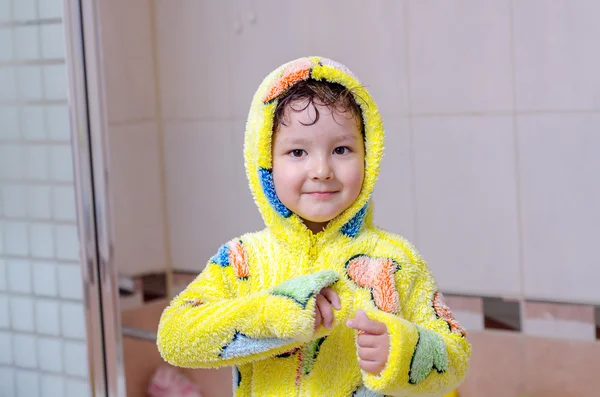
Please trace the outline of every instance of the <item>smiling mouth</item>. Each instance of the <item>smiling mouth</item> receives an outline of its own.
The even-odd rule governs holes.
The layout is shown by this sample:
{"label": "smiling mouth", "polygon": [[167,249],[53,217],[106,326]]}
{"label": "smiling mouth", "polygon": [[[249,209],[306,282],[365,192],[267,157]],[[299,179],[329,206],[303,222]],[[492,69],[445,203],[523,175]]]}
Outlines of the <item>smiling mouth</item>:
{"label": "smiling mouth", "polygon": [[333,191],[329,192],[311,192],[305,193],[312,197],[316,198],[321,199],[329,198],[335,194],[339,192],[336,191]]}

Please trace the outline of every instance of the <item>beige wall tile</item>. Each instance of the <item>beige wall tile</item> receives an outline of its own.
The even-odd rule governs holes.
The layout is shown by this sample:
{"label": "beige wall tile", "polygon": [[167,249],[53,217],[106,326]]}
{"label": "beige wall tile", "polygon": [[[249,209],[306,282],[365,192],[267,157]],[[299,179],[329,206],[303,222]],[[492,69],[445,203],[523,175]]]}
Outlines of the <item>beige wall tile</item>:
{"label": "beige wall tile", "polygon": [[481,117],[455,117],[417,118],[413,120],[413,133],[415,164],[418,247],[438,280],[441,289],[449,293],[460,293],[484,296],[518,296],[521,290],[518,251],[517,201],[516,184],[516,166],[512,119],[508,117]]}
{"label": "beige wall tile", "polygon": [[150,2],[143,0],[132,0],[125,2],[114,0],[100,1],[100,15],[102,23],[102,56],[106,86],[106,99],[108,117],[110,122],[115,122],[149,120],[155,119],[155,79],[153,58],[155,49],[151,39]]}
{"label": "beige wall tile", "polygon": [[600,12],[600,3],[593,0],[572,1],[566,0],[558,0],[550,2],[543,0],[523,0],[513,2],[514,26],[514,41],[517,110],[569,110],[600,109],[600,76],[597,72],[600,68],[600,54],[596,51],[592,51],[590,45],[592,38],[600,36],[600,28],[596,17]]}
{"label": "beige wall tile", "polygon": [[510,22],[510,1],[504,0],[484,3],[476,0],[457,0],[441,2],[430,0],[412,0],[408,2],[410,39],[409,59],[410,69],[411,105],[412,111],[418,113],[453,113],[499,111],[506,111],[512,109],[511,51]]}
{"label": "beige wall tile", "polygon": [[374,209],[374,221],[376,225],[391,232],[402,235],[413,244],[418,244],[416,240],[414,212],[414,191],[411,142],[407,118],[391,116],[384,117],[384,123],[386,134],[386,140],[384,156],[381,167],[380,176],[373,195]]}
{"label": "beige wall tile", "polygon": [[522,208],[524,275],[524,290],[526,298],[543,300],[600,304],[600,291],[597,286],[600,270],[595,254],[600,234],[600,182],[600,157],[597,152],[600,145],[600,136],[597,132],[600,127],[600,115],[589,114],[551,115],[522,116],[518,118],[521,197]]}
{"label": "beige wall tile", "polygon": [[126,275],[139,275],[165,270],[166,265],[163,214],[163,195],[160,177],[159,150],[158,134],[155,124],[151,122],[131,125],[109,125],[109,172],[111,219],[115,236],[115,259],[118,271]]}

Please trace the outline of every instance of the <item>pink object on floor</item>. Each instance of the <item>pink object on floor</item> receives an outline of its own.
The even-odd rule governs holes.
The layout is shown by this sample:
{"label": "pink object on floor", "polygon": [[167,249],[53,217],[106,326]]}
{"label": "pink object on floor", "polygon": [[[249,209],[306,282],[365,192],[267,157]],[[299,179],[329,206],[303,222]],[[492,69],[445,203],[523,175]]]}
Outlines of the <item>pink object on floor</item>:
{"label": "pink object on floor", "polygon": [[203,395],[191,381],[173,367],[167,366],[162,366],[156,370],[148,387],[148,397],[202,397]]}

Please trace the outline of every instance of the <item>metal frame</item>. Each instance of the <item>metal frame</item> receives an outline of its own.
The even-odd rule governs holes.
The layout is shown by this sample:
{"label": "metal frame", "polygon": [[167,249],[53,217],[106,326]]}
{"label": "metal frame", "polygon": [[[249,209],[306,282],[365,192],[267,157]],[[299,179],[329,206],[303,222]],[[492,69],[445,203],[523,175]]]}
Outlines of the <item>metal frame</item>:
{"label": "metal frame", "polygon": [[104,87],[104,77],[102,73],[99,13],[99,0],[63,0],[66,35],[68,81],[69,85],[69,104],[75,172],[79,234],[84,292],[84,302],[86,313],[89,371],[92,396],[125,397],[125,388],[117,276],[112,253],[112,233],[110,229],[110,212],[108,202],[106,147],[107,134]]}

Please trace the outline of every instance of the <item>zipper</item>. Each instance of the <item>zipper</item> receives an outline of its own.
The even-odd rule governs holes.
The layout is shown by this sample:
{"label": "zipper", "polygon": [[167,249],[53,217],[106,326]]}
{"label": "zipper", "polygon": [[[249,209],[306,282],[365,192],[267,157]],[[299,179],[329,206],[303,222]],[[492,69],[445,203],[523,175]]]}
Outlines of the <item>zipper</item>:
{"label": "zipper", "polygon": [[309,261],[309,265],[311,268],[317,258],[317,250],[316,246],[317,242],[317,236],[313,234],[310,237],[310,244],[308,253]]}
{"label": "zipper", "polygon": [[[305,367],[306,363],[305,362],[308,358],[306,357],[308,353],[307,349],[308,345],[306,344],[301,347],[297,354],[298,358],[298,364],[296,378],[297,396],[300,397],[302,394],[302,388],[301,386],[304,375]],[[308,258],[305,265],[304,274],[314,271],[314,264],[316,260],[318,255],[317,248],[317,235],[311,233],[310,238],[309,246],[307,254]]]}

